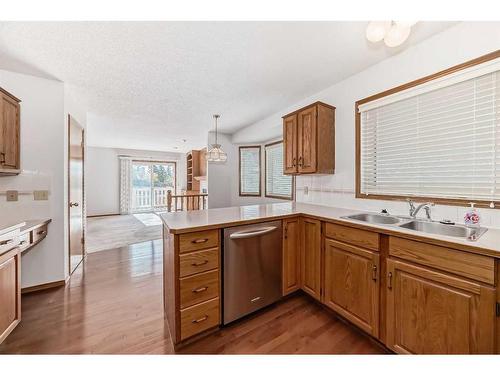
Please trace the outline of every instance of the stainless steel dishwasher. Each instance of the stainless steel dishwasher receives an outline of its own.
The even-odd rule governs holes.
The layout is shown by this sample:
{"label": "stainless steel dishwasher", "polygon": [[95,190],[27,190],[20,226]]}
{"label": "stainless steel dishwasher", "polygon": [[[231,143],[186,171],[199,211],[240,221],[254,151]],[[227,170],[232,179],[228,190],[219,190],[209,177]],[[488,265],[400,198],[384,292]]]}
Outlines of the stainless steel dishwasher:
{"label": "stainless steel dishwasher", "polygon": [[241,226],[230,228],[224,230],[224,250],[223,271],[224,275],[223,294],[223,323],[226,324],[279,300],[282,296],[282,227],[281,220],[257,224]]}

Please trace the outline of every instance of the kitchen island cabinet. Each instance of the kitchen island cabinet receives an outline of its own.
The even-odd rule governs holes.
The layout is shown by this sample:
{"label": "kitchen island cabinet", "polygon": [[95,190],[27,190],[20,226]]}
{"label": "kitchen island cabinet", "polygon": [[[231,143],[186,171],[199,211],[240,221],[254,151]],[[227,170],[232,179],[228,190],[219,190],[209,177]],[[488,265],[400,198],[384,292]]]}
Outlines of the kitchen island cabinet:
{"label": "kitchen island cabinet", "polygon": [[[454,354],[459,353],[482,354],[499,353],[498,344],[500,337],[500,294],[498,286],[500,279],[500,231],[492,228],[476,242],[422,233],[414,233],[404,228],[354,222],[342,217],[360,212],[306,204],[285,203],[255,206],[250,209],[235,207],[209,210],[193,214],[161,214],[164,223],[165,311],[176,347],[221,328],[220,314],[223,308],[218,294],[207,294],[207,299],[186,308],[180,305],[179,297],[183,293],[180,281],[184,274],[191,275],[190,266],[181,258],[192,253],[194,262],[202,261],[201,267],[210,267],[220,286],[221,229],[247,224],[276,220],[283,220],[283,296],[300,290],[332,310],[335,314],[355,325],[395,353],[428,354]],[[214,293],[214,282],[210,287]]]}

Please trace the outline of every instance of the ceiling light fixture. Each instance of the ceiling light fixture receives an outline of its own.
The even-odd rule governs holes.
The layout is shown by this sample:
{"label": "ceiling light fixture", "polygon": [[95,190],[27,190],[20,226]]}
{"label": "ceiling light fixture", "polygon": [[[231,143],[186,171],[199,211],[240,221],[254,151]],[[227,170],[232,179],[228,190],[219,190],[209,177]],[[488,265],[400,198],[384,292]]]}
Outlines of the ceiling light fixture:
{"label": "ceiling light fixture", "polygon": [[370,42],[377,43],[384,39],[384,43],[389,47],[395,47],[400,45],[406,41],[411,31],[411,27],[415,25],[418,21],[371,21],[368,25],[366,31],[366,37]]}
{"label": "ceiling light fixture", "polygon": [[218,142],[218,133],[217,128],[218,120],[221,116],[217,114],[214,114],[213,116],[215,120],[215,143],[210,145],[211,148],[207,151],[206,156],[207,161],[216,163],[219,162],[225,162],[227,159],[227,154],[222,150],[221,146]]}

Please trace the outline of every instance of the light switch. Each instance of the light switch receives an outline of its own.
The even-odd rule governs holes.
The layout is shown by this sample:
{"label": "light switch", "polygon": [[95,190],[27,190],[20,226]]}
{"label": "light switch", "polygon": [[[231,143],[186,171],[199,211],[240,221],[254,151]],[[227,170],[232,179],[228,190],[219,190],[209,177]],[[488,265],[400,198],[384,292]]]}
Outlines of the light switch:
{"label": "light switch", "polygon": [[48,200],[48,196],[49,194],[48,190],[36,190],[33,192],[34,196],[34,200]]}
{"label": "light switch", "polygon": [[7,201],[18,201],[18,191],[16,190],[7,190],[6,193]]}

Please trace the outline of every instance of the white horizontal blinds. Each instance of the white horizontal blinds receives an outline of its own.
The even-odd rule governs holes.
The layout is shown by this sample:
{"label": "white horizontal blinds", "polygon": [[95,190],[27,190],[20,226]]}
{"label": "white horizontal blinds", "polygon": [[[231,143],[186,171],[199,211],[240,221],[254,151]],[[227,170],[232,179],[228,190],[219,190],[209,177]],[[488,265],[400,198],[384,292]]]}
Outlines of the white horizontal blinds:
{"label": "white horizontal blinds", "polygon": [[251,195],[260,195],[260,177],[261,173],[260,168],[260,147],[246,147],[244,148],[240,148],[239,163],[240,161],[240,194]]}
{"label": "white horizontal blinds", "polygon": [[266,146],[266,195],[292,199],[292,176],[284,175],[283,172],[283,142]]}
{"label": "white horizontal blinds", "polygon": [[408,96],[404,99],[361,112],[361,193],[383,195],[405,195],[484,200],[500,200],[500,70],[446,86],[442,84],[440,88],[411,97]]}

